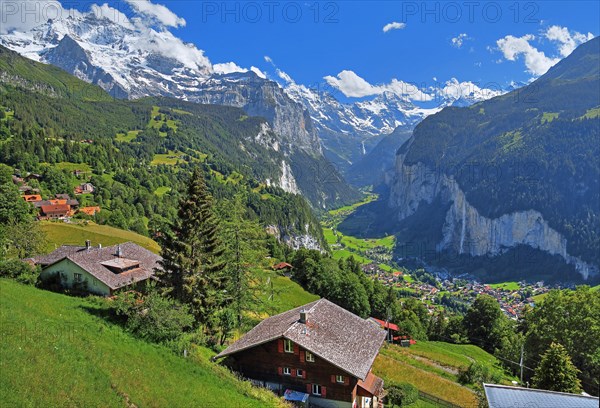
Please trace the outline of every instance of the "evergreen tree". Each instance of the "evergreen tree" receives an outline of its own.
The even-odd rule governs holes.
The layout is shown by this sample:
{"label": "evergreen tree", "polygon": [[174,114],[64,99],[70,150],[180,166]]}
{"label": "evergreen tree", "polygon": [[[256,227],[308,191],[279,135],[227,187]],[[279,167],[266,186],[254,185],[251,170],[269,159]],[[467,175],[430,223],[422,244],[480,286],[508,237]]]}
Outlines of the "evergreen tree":
{"label": "evergreen tree", "polygon": [[580,381],[577,377],[580,371],[574,366],[565,348],[561,345],[557,343],[552,343],[543,356],[539,365],[536,369],[532,385],[536,388],[553,391],[576,393],[581,392],[581,385]]}
{"label": "evergreen tree", "polygon": [[[232,309],[235,316],[235,322],[238,327],[242,324],[242,310],[249,310],[260,301],[252,291],[251,283],[251,270],[262,268],[268,253],[265,242],[266,233],[261,227],[257,220],[248,219],[247,210],[244,204],[245,197],[238,193],[232,199],[222,203],[220,212],[222,225],[222,234],[225,245],[224,257],[226,261],[225,269],[229,282],[228,292],[230,296]],[[223,321],[228,322],[228,317]]]}
{"label": "evergreen tree", "polygon": [[201,171],[196,167],[190,180],[187,195],[181,202],[176,220],[171,227],[171,231],[165,232],[162,239],[162,270],[156,271],[164,293],[189,306],[197,325],[203,325],[209,330],[213,330],[219,309],[224,305],[226,298],[226,283],[223,271],[225,266],[222,260],[224,249],[218,233],[218,223],[212,208],[212,198],[208,191]]}

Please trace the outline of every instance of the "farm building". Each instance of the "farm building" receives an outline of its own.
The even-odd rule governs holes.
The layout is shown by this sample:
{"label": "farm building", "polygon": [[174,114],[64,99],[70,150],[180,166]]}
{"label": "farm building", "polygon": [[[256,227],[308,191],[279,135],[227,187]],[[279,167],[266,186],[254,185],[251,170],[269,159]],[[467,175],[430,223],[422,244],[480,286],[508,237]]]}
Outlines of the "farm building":
{"label": "farm building", "polygon": [[306,394],[308,403],[322,408],[348,408],[355,407],[368,408],[380,406],[383,390],[383,380],[371,373],[372,365],[386,336],[386,332],[369,321],[361,318],[325,299],[321,299],[266,319],[260,323],[239,340],[217,355],[215,359],[225,358],[224,363],[256,384],[268,388],[281,395],[292,392],[296,399],[302,394]]}
{"label": "farm building", "polygon": [[76,287],[81,291],[107,296],[122,288],[138,285],[154,276],[154,270],[160,267],[159,262],[162,258],[140,246],[130,242],[118,245],[106,247],[98,246],[93,248],[88,240],[85,246],[76,246],[64,245],[49,254],[33,258],[33,263],[41,266],[42,270],[40,277],[44,280],[58,279],[61,286],[68,288]]}

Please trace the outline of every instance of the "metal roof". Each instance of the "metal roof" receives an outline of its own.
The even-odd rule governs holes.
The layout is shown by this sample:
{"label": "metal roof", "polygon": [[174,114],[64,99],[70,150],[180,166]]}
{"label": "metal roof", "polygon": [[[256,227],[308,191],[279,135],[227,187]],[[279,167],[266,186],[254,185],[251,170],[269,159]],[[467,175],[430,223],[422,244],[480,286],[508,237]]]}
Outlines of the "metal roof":
{"label": "metal roof", "polygon": [[599,404],[599,398],[577,394],[564,393],[537,389],[507,386],[494,384],[484,384],[485,394],[490,408],[516,408],[520,407],[525,408],[598,408]]}

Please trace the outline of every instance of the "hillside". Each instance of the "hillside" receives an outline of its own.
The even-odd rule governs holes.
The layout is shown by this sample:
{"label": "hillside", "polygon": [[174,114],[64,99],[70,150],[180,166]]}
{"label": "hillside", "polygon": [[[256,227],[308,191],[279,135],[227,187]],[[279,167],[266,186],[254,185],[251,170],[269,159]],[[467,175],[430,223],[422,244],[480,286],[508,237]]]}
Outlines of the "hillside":
{"label": "hillside", "polygon": [[155,253],[160,253],[160,246],[152,239],[130,231],[121,230],[107,225],[100,225],[92,223],[84,225],[50,222],[43,222],[40,227],[45,234],[46,240],[46,251],[50,252],[60,245],[83,245],[86,240],[90,240],[94,246],[100,244],[104,246],[108,246],[131,241]]}
{"label": "hillside", "polygon": [[135,339],[120,328],[101,319],[102,307],[95,301],[69,297],[24,286],[2,279],[0,283],[0,313],[2,341],[0,345],[0,397],[2,406],[55,406],[122,407],[131,404],[138,406],[230,406],[251,407],[282,406],[276,397],[268,391],[259,390],[237,379],[225,370],[207,360],[212,353],[198,347],[188,359],[174,355],[171,350]]}
{"label": "hillside", "polygon": [[474,362],[490,369],[501,383],[510,384],[511,379],[504,374],[498,359],[475,345],[463,345],[429,341],[420,341],[408,348],[392,345],[384,346],[375,362],[373,370],[387,382],[408,382],[413,384],[422,392],[430,396],[444,400],[460,406],[476,406],[477,400],[474,390],[458,383],[458,370],[467,367]]}
{"label": "hillside", "polygon": [[[398,227],[400,243],[420,241],[428,247],[421,252],[432,253],[436,251],[461,256],[460,266],[488,277],[503,274],[503,279],[508,279],[510,259],[518,258],[521,264],[539,252],[540,256],[524,270],[512,271],[513,277],[530,278],[527,274],[545,274],[548,280],[584,280],[598,275],[600,244],[597,237],[600,230],[600,118],[597,113],[600,102],[600,38],[595,38],[579,47],[533,83],[508,94],[464,108],[449,107],[426,119],[416,127],[412,138],[399,149],[387,206],[393,210]],[[432,231],[420,231],[424,221]],[[390,224],[387,218],[378,220],[380,224]],[[499,257],[495,265],[486,259]],[[475,258],[470,266],[468,258]]]}
{"label": "hillside", "polygon": [[[92,197],[86,197],[87,205],[99,205],[103,210],[96,221],[147,235],[149,229],[174,218],[175,208],[191,168],[200,165],[204,167],[212,193],[218,200],[230,198],[239,192],[245,195],[250,213],[259,218],[264,226],[275,226],[280,238],[297,247],[302,241],[313,247],[323,246],[324,242],[318,222],[308,203],[300,193],[309,198],[321,197],[313,172],[320,171],[321,182],[330,185],[325,164],[313,165],[311,158],[300,153],[289,161],[285,153],[277,149],[281,139],[262,118],[248,116],[242,109],[222,106],[202,105],[158,98],[135,101],[113,100],[102,90],[77,79],[51,66],[33,62],[0,47],[0,109],[9,112],[6,118],[0,120],[0,161],[25,174],[36,173],[43,177],[33,187],[41,188],[44,199],[59,193],[72,194],[74,185],[90,180],[96,188]],[[303,177],[294,177],[293,169],[301,171],[307,165],[311,171],[302,171]],[[74,177],[74,170],[86,170],[86,176]],[[76,89],[86,90],[85,94],[70,92]],[[98,96],[91,100],[84,96],[89,93]],[[333,195],[343,200],[341,193]],[[315,206],[321,206],[321,202],[314,201]]]}

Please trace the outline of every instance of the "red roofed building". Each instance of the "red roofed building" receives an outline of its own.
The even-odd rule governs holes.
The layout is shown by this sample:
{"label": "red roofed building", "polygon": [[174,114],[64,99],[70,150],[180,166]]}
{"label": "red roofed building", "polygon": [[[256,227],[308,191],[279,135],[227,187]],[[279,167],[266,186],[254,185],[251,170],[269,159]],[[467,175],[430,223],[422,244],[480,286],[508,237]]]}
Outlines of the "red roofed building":
{"label": "red roofed building", "polygon": [[41,201],[42,199],[41,195],[23,195],[22,198],[27,202],[34,202]]}
{"label": "red roofed building", "polygon": [[290,264],[285,262],[281,262],[273,266],[273,269],[276,270],[282,270],[291,269],[294,267]]}
{"label": "red roofed building", "polygon": [[84,207],[80,209],[79,208],[79,212],[84,213],[90,216],[93,216],[101,211],[101,208],[98,206],[92,206],[90,207]]}
{"label": "red roofed building", "polygon": [[71,215],[71,207],[66,204],[57,204],[55,205],[45,205],[41,206],[39,218],[42,219],[63,219]]}

